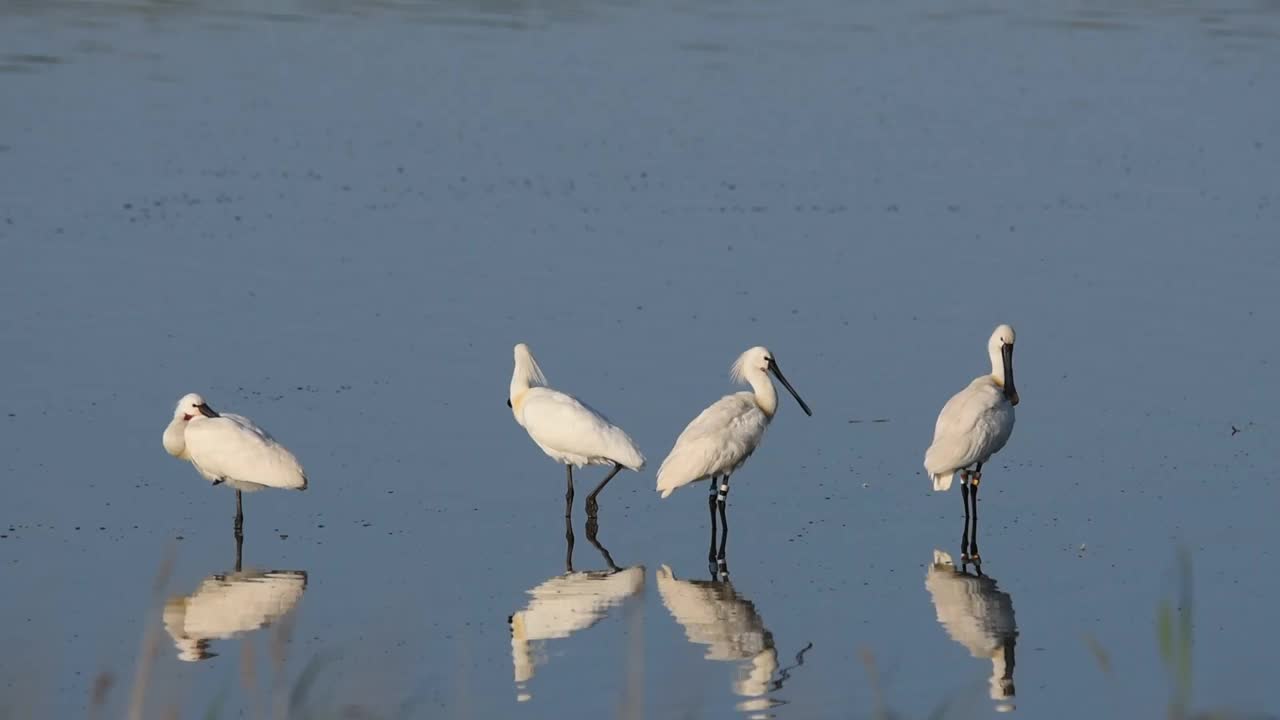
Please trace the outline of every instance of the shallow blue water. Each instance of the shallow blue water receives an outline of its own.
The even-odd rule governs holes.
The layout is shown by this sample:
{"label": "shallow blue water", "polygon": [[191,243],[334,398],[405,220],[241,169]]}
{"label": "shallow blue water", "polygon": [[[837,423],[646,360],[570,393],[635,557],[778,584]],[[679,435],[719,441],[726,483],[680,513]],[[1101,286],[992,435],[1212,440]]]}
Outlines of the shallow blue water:
{"label": "shallow blue water", "polygon": [[[286,688],[320,657],[316,701],[394,707],[433,717],[845,717],[871,715],[880,700],[912,717],[951,701],[955,715],[989,715],[991,662],[948,635],[926,581],[938,549],[958,556],[961,500],[932,493],[919,464],[942,402],[985,368],[984,340],[998,321],[1018,327],[1019,422],[1010,443],[983,475],[982,565],[1016,613],[1016,711],[1039,718],[1161,713],[1169,690],[1157,649],[1155,611],[1174,591],[1175,544],[1185,542],[1195,564],[1195,706],[1270,710],[1275,484],[1277,319],[1280,18],[1270,5],[811,3],[796,4],[282,3],[272,5],[4,3],[0,28],[0,319],[0,461],[6,496],[0,510],[5,705],[58,716],[83,715],[96,674],[111,671],[110,714],[122,711],[149,630],[159,645],[147,711],[265,715],[279,646]],[[616,478],[602,496],[599,540],[619,567],[643,566],[643,586],[599,610],[598,622],[540,645],[532,675],[522,681],[508,617],[532,603],[529,591],[564,572],[563,472],[534,447],[504,407],[513,343],[530,342],[553,385],[581,396],[629,430],[653,465]],[[261,493],[246,498],[245,568],[306,572],[305,591],[270,628],[207,644],[217,657],[182,663],[162,621],[162,604],[234,569],[233,497],[161,451],[160,434],[179,395],[195,389],[217,407],[254,417],[298,453],[313,483],[307,494]],[[657,500],[652,473],[687,420],[729,390],[729,362],[750,345],[767,344],[816,414],[806,419],[786,396],[764,445],[733,481],[728,586],[668,585],[741,623],[693,623],[668,607],[661,582],[708,581],[706,505],[702,487]],[[575,518],[574,570],[607,568],[586,537],[580,505]],[[751,654],[734,658],[689,627],[734,628]],[[157,596],[151,584],[170,552],[173,571]],[[1089,642],[1107,649],[1112,675],[1100,668]]]}

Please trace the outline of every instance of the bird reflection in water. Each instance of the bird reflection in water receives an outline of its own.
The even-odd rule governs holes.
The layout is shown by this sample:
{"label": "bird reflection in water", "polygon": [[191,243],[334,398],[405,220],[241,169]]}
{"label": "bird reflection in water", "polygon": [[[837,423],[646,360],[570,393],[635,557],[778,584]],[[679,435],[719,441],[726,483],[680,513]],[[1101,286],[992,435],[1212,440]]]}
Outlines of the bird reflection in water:
{"label": "bird reflection in water", "polygon": [[972,574],[967,571],[967,563],[957,569],[948,553],[935,549],[933,561],[926,575],[925,584],[935,607],[937,619],[951,639],[965,647],[973,657],[990,659],[992,666],[989,691],[997,712],[1009,712],[1015,708],[1013,675],[1015,664],[1014,650],[1018,633],[1010,594],[998,589],[995,580],[983,573],[976,563]]}
{"label": "bird reflection in water", "polygon": [[303,571],[274,571],[242,570],[242,538],[237,536],[235,566],[232,572],[214,574],[203,580],[195,591],[189,595],[172,597],[164,605],[163,622],[177,649],[178,659],[195,663],[218,655],[209,650],[210,641],[234,638],[267,626],[291,612],[302,596],[307,584],[307,573]]}
{"label": "bird reflection in water", "polygon": [[740,595],[728,579],[728,568],[722,553],[712,564],[710,581],[680,580],[666,564],[656,572],[658,590],[664,604],[675,620],[682,626],[689,642],[707,647],[704,657],[709,660],[739,663],[732,687],[734,693],[743,699],[734,706],[754,720],[774,717],[769,711],[787,702],[769,695],[780,689],[795,668],[803,665],[805,653],[813,646],[811,642],[798,652],[793,665],[779,669],[778,657],[772,634],[766,628],[753,603]]}
{"label": "bird reflection in water", "polygon": [[598,540],[598,524],[595,518],[589,518],[586,527],[587,540],[599,551],[608,568],[604,570],[576,571],[573,566],[574,538],[570,518],[566,517],[566,557],[564,574],[553,577],[527,591],[532,598],[526,607],[509,617],[514,673],[518,702],[524,702],[533,698],[527,687],[538,667],[547,661],[544,647],[546,640],[568,638],[571,634],[595,625],[614,607],[644,590],[645,568],[640,565],[623,568],[617,566],[609,552]]}

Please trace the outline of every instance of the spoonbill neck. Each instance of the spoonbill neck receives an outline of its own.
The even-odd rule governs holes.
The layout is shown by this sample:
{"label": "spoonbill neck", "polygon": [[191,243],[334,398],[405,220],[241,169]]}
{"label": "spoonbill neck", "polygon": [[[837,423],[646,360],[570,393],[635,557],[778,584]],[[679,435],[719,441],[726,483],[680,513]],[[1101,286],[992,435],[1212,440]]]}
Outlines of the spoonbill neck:
{"label": "spoonbill neck", "polygon": [[991,363],[991,376],[996,385],[1002,388],[1005,387],[1006,381],[1001,345],[998,343],[994,343],[989,350],[989,355]]}
{"label": "spoonbill neck", "polygon": [[756,403],[764,414],[771,419],[775,414],[778,402],[776,390],[771,379],[765,371],[754,369],[745,374],[745,378],[753,390]]}
{"label": "spoonbill neck", "polygon": [[509,389],[509,398],[513,403],[531,387],[546,385],[546,380],[545,376],[530,352],[522,348],[516,351],[514,359],[514,367]]}

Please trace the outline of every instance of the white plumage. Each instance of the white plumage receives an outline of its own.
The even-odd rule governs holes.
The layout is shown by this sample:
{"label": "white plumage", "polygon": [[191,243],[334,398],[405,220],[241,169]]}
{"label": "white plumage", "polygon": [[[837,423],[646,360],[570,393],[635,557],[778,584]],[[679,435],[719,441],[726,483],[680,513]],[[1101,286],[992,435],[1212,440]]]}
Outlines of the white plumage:
{"label": "white plumage", "polygon": [[641,565],[615,571],[571,572],[551,578],[528,591],[532,598],[527,606],[510,617],[514,679],[520,690],[519,698],[522,702],[530,697],[523,685],[532,679],[537,666],[546,661],[542,648],[546,640],[570,637],[572,633],[594,626],[614,607],[644,590],[645,568]]}
{"label": "white plumage", "polygon": [[757,346],[746,351],[736,360],[731,370],[733,380],[750,384],[753,390],[726,395],[701,412],[682,432],[658,471],[656,488],[665,499],[677,488],[708,478],[731,475],[749,458],[760,442],[777,409],[777,394],[768,373],[772,371],[795,398],[807,415],[813,413],[781,374],[771,352],[765,347]]}
{"label": "white plumage", "polygon": [[594,516],[596,495],[622,467],[638,472],[645,466],[645,459],[636,443],[622,430],[597,411],[572,396],[546,386],[546,378],[526,344],[521,343],[514,346],[514,368],[510,386],[508,403],[516,420],[543,452],[558,462],[566,465],[569,481],[566,515],[572,500],[572,468],[588,465],[615,465],[613,469],[588,498],[587,506],[588,514]]}
{"label": "white plumage", "polygon": [[1015,339],[1014,329],[1007,325],[999,325],[991,336],[988,346],[992,369],[990,373],[977,378],[945,404],[937,418],[933,442],[925,453],[924,467],[932,479],[935,492],[949,490],[956,472],[980,465],[1005,446],[1013,430],[1015,419],[1014,407],[1019,401],[1013,378],[1012,356]]}
{"label": "white plumage", "polygon": [[220,414],[211,409],[200,395],[190,392],[177,403],[172,420],[163,433],[163,445],[167,452],[177,458],[190,461],[200,474],[214,484],[225,483],[236,490],[237,506],[235,531],[239,534],[242,523],[241,493],[270,488],[305,490],[309,482],[295,456],[264,430],[245,417],[233,414]]}
{"label": "white plumage", "polygon": [[706,646],[705,659],[739,663],[732,687],[735,694],[749,699],[738,706],[742,711],[761,711],[773,705],[765,695],[770,691],[772,678],[779,665],[772,634],[765,628],[762,619],[751,602],[741,597],[729,581],[694,581],[677,579],[669,566],[663,565],[656,573],[658,591],[664,605],[682,628],[691,643]]}
{"label": "white plumage", "polygon": [[216,654],[208,651],[209,640],[227,639],[262,628],[287,614],[296,606],[306,587],[307,574],[300,571],[238,571],[231,574],[217,574],[207,577],[191,595],[172,598],[166,602],[163,612],[163,622],[177,649],[179,660],[192,662],[206,659]]}
{"label": "white plumage", "polygon": [[994,578],[957,571],[950,555],[940,550],[935,550],[932,564],[926,574],[925,585],[934,603],[937,619],[951,639],[965,647],[973,657],[989,659],[993,665],[989,685],[990,698],[1000,702],[995,708],[1002,712],[1012,710],[1014,706],[1008,702],[1016,694],[1013,682],[1016,639],[1018,635],[1011,597],[1008,593],[999,590]]}
{"label": "white plumage", "polygon": [[228,413],[219,414],[211,410],[200,395],[192,393],[184,396],[177,405],[173,419],[164,432],[163,443],[169,454],[191,462],[202,476],[216,484],[224,481],[235,489],[248,492],[269,488],[306,490],[307,478],[295,457],[268,433],[243,416]]}
{"label": "white plumage", "polygon": [[634,471],[641,470],[646,462],[637,445],[622,429],[611,423],[601,414],[570,395],[545,387],[528,388],[518,402],[512,401],[516,419],[527,431],[533,441],[548,455],[560,463],[574,466],[619,464]]}

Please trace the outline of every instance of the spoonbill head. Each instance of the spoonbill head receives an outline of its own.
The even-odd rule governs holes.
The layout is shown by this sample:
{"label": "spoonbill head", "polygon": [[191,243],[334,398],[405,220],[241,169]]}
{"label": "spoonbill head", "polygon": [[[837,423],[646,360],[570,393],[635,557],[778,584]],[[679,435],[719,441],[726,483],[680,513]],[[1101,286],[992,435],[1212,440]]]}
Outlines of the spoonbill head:
{"label": "spoonbill head", "polygon": [[[734,380],[750,385],[752,390],[726,395],[708,407],[690,422],[677,439],[673,448],[659,468],[656,487],[664,499],[679,487],[705,479],[712,479],[712,494],[709,503],[712,508],[713,537],[715,519],[714,512],[717,502],[723,522],[729,476],[739,468],[755,450],[778,408],[777,395],[769,374],[777,378],[794,398],[806,414],[811,416],[812,412],[783,374],[773,353],[763,346],[755,346],[742,353],[732,365],[730,374]],[[718,488],[714,480],[718,477],[723,478]]]}
{"label": "spoonbill head", "polygon": [[596,517],[598,510],[597,495],[622,468],[639,471],[645,466],[645,459],[636,443],[620,428],[608,420],[605,416],[569,394],[548,387],[545,376],[527,344],[519,343],[513,348],[514,366],[507,402],[517,423],[525,429],[535,444],[554,460],[565,465],[567,477],[566,516],[571,513],[573,495],[573,468],[588,465],[613,465],[612,470],[587,498],[586,506],[588,517]]}
{"label": "spoonbill head", "polygon": [[172,419],[163,434],[162,442],[166,451],[177,458],[190,461],[198,472],[215,485],[224,483],[236,489],[237,507],[235,529],[239,536],[243,522],[241,493],[270,488],[305,490],[308,482],[302,468],[292,453],[261,428],[245,417],[229,413],[217,413],[199,394],[189,393],[181,398],[175,408]]}
{"label": "spoonbill head", "polygon": [[[965,388],[949,399],[937,418],[933,440],[925,455],[924,467],[932,479],[934,491],[948,491],[957,472],[962,474],[962,496],[965,508],[967,541],[962,540],[962,555],[971,554],[976,562],[977,491],[981,478],[982,465],[994,454],[1003,448],[1011,435],[1015,421],[1014,407],[1020,400],[1014,383],[1013,356],[1016,334],[1011,326],[1002,323],[994,330],[987,344],[992,371],[975,379]],[[969,506],[972,494],[972,512]],[[968,524],[972,514],[972,527]]]}
{"label": "spoonbill head", "polygon": [[1001,324],[994,331],[988,342],[988,350],[992,368],[991,378],[1002,389],[1003,393],[1012,405],[1016,406],[1020,401],[1014,384],[1013,373],[1013,353],[1016,337],[1014,329],[1009,324]]}

